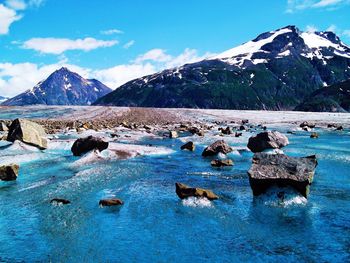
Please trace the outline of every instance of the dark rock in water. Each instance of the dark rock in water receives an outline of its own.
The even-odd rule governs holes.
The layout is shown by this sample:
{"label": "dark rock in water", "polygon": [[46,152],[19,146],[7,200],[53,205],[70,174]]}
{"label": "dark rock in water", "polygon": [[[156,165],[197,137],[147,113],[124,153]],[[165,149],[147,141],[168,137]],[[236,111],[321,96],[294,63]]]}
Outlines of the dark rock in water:
{"label": "dark rock in water", "polygon": [[10,124],[7,140],[11,142],[14,142],[15,140],[19,140],[23,142],[37,147],[41,149],[46,149],[47,147],[47,142],[46,138],[44,138],[46,135],[44,128],[40,125],[34,122],[28,120],[22,119],[16,119]]}
{"label": "dark rock in water", "polygon": [[249,138],[248,144],[247,147],[253,152],[261,152],[267,149],[277,149],[285,146],[289,144],[289,142],[288,138],[284,135],[276,131],[267,131],[269,132],[264,132],[260,133],[255,136]]}
{"label": "dark rock in water", "polygon": [[235,137],[239,137],[242,136],[242,132],[235,132]]}
{"label": "dark rock in water", "polygon": [[74,156],[79,156],[83,154],[96,149],[100,151],[100,152],[106,149],[107,149],[109,144],[100,138],[95,137],[91,136],[89,136],[85,138],[80,138],[75,141],[71,149],[72,152]]}
{"label": "dark rock in water", "polygon": [[188,128],[188,131],[193,134],[197,134],[200,130],[199,128],[195,127],[192,127]]}
{"label": "dark rock in water", "polygon": [[233,166],[233,161],[231,159],[221,160],[217,159],[212,161],[211,162],[211,166],[216,167],[232,166]]}
{"label": "dark rock in water", "polygon": [[250,120],[246,119],[241,121],[242,125],[249,123],[249,121]]}
{"label": "dark rock in water", "polygon": [[185,150],[194,151],[195,149],[195,144],[191,141],[189,142],[188,142],[181,146],[181,150]]}
{"label": "dark rock in water", "polygon": [[232,132],[230,128],[231,127],[226,127],[225,129],[221,129],[222,134],[228,135],[232,134]]}
{"label": "dark rock in water", "polygon": [[239,129],[240,131],[247,130],[246,126],[242,125],[239,127]]}
{"label": "dark rock in water", "polygon": [[343,129],[343,127],[341,126],[339,126],[335,129],[338,131],[342,131]]}
{"label": "dark rock in water", "polygon": [[292,134],[295,135],[297,133],[294,131],[287,131],[288,134]]}
{"label": "dark rock in water", "polygon": [[228,153],[233,151],[233,149],[223,140],[218,140],[209,146],[205,148],[203,152],[202,151],[202,156],[206,157],[209,156],[213,156],[219,153],[227,154]]}
{"label": "dark rock in water", "polygon": [[316,123],[312,123],[310,122],[305,121],[301,123],[300,126],[302,128],[307,127],[311,128],[315,128],[316,125],[314,124]]}
{"label": "dark rock in water", "polygon": [[271,186],[276,185],[279,187],[283,187],[290,186],[294,188],[302,195],[307,198],[309,191],[310,184],[312,183],[317,164],[316,155],[305,157],[290,157],[283,154],[278,154],[256,153],[253,158],[252,166],[248,172],[250,185],[255,196],[262,194]]}
{"label": "dark rock in water", "polygon": [[55,198],[51,200],[50,203],[62,204],[64,205],[72,203],[69,201],[70,200],[60,198]]}
{"label": "dark rock in water", "polygon": [[328,123],[327,128],[334,128],[334,129],[339,131],[343,130],[343,126],[342,125],[334,124],[329,124]]}
{"label": "dark rock in water", "polygon": [[19,165],[15,164],[11,164],[7,165],[4,165],[0,166],[0,180],[7,181],[12,181],[17,179],[19,169]]}
{"label": "dark rock in water", "polygon": [[115,198],[110,198],[112,199],[103,199],[99,201],[99,205],[102,206],[114,206],[123,205],[123,201],[119,199]]}
{"label": "dark rock in water", "polygon": [[314,132],[312,132],[310,136],[310,138],[318,138],[319,137],[318,133]]}
{"label": "dark rock in water", "polygon": [[206,189],[198,188],[193,188],[181,183],[176,183],[176,193],[180,199],[184,199],[189,197],[193,197],[206,198],[209,200],[215,200],[219,198],[218,196],[211,191]]}

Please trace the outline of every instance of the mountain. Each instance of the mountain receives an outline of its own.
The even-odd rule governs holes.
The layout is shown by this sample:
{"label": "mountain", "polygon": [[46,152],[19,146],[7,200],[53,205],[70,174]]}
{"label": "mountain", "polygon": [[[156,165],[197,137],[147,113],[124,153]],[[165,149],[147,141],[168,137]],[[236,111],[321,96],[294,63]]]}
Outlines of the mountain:
{"label": "mountain", "polygon": [[0,104],[5,101],[9,99],[9,98],[1,96],[0,97]]}
{"label": "mountain", "polygon": [[158,73],[133,80],[123,85],[95,102],[95,105],[140,106],[147,107],[178,107],[199,108],[248,109],[292,110],[316,89],[342,81],[350,78],[350,49],[333,32],[303,32],[294,26],[288,26],[277,30],[264,33],[250,41],[206,60],[163,71]]}
{"label": "mountain", "polygon": [[2,103],[2,105],[13,106],[18,106],[38,104],[53,105],[89,105],[102,96],[112,91],[112,90],[97,80],[93,79],[85,79],[76,73],[69,71],[67,68],[63,67],[62,68],[54,72],[45,80],[40,82],[34,87]]}
{"label": "mountain", "polygon": [[348,80],[343,82],[335,84],[331,86],[319,89],[312,93],[304,102],[297,106],[295,110],[300,111],[304,111],[327,112],[350,112],[350,80]]}

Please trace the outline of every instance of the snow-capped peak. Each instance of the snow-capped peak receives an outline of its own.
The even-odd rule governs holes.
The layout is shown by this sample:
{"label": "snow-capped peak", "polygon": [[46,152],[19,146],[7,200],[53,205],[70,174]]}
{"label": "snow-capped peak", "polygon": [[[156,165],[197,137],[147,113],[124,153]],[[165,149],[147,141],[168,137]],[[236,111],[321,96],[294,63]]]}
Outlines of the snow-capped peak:
{"label": "snow-capped peak", "polygon": [[294,26],[288,26],[283,28],[261,34],[256,38],[237,47],[228,50],[209,59],[218,59],[229,64],[244,68],[253,64],[266,63],[271,59],[281,58],[295,54],[298,54],[310,59],[315,57],[324,61],[328,58],[335,56],[340,56],[350,58],[350,48],[342,42],[340,40],[333,32],[303,32]]}

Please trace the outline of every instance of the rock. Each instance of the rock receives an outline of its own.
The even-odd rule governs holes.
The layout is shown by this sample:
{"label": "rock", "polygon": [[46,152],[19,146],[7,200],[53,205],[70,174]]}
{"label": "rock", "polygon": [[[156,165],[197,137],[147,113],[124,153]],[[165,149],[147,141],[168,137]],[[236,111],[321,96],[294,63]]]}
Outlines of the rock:
{"label": "rock", "polygon": [[200,129],[196,127],[192,127],[188,128],[188,131],[193,134],[195,134],[199,133]]}
{"label": "rock", "polygon": [[169,137],[172,138],[178,138],[178,134],[177,131],[170,131],[169,133]]}
{"label": "rock", "polygon": [[317,164],[316,155],[305,157],[290,157],[283,154],[278,154],[256,153],[253,158],[252,166],[248,172],[250,185],[255,196],[262,194],[271,186],[276,185],[279,187],[284,187],[289,186],[294,188],[302,195],[307,198],[309,191],[310,184],[312,183]]}
{"label": "rock", "polygon": [[70,204],[71,202],[69,200],[60,198],[55,198],[51,200],[50,203],[60,204],[67,205],[65,204]]}
{"label": "rock", "polygon": [[250,122],[249,121],[248,119],[245,119],[240,122],[244,125]]}
{"label": "rock", "polygon": [[4,122],[0,122],[0,131],[8,131],[8,127],[7,126]]}
{"label": "rock", "polygon": [[235,137],[239,137],[242,136],[242,132],[235,132]]}
{"label": "rock", "polygon": [[302,128],[303,130],[308,132],[311,131],[311,128],[307,126],[306,126]]}
{"label": "rock", "polygon": [[289,144],[289,142],[288,138],[284,135],[276,131],[267,131],[269,132],[264,132],[260,133],[255,136],[249,138],[248,144],[247,147],[253,152],[260,152],[265,150],[266,149],[278,149],[285,146]]}
{"label": "rock", "polygon": [[231,127],[226,127],[225,129],[221,129],[222,134],[228,135],[232,134],[232,132],[230,128]]}
{"label": "rock", "polygon": [[333,123],[334,124],[329,124],[328,123],[327,128],[334,128],[334,129],[339,131],[343,130],[343,126],[342,125],[338,125]]}
{"label": "rock", "polygon": [[103,199],[99,201],[99,205],[103,207],[104,206],[114,206],[123,205],[123,201],[119,199],[115,198],[110,198],[112,199]]}
{"label": "rock", "polygon": [[96,149],[100,151],[100,152],[106,149],[107,149],[109,144],[100,138],[95,137],[91,136],[87,136],[89,137],[81,138],[77,139],[74,143],[71,149],[72,152],[74,156],[79,156],[85,153]]}
{"label": "rock", "polygon": [[201,130],[195,134],[197,134],[197,135],[202,137],[205,136],[205,132],[202,130]]}
{"label": "rock", "polygon": [[209,156],[213,156],[219,153],[227,154],[228,153],[233,151],[233,149],[223,140],[218,140],[209,146],[205,148],[203,152],[202,151],[202,156],[206,157]]}
{"label": "rock", "polygon": [[307,127],[311,128],[315,128],[315,123],[312,123],[306,121],[302,122],[299,126],[302,128]]}
{"label": "rock", "polygon": [[231,159],[221,160],[217,159],[212,161],[211,162],[211,166],[216,167],[232,166],[233,166],[233,161]]}
{"label": "rock", "polygon": [[181,150],[185,150],[194,151],[195,149],[195,144],[191,141],[188,142],[181,146]]}
{"label": "rock", "polygon": [[343,129],[343,127],[341,126],[339,126],[337,127],[336,128],[337,131],[342,131]]}
{"label": "rock", "polygon": [[242,125],[239,127],[240,132],[241,131],[247,130],[246,126]]}
{"label": "rock", "polygon": [[10,164],[8,165],[4,165],[0,166],[0,180],[5,181],[11,181],[16,180],[18,176],[19,166],[20,165],[14,164]]}
{"label": "rock", "polygon": [[312,132],[310,136],[310,138],[318,138],[319,137],[318,133],[314,132]]}
{"label": "rock", "polygon": [[219,198],[218,196],[211,191],[206,189],[198,188],[193,188],[181,183],[176,183],[176,193],[180,199],[184,199],[190,197],[206,198],[209,200],[215,200]]}
{"label": "rock", "polygon": [[7,140],[11,142],[14,142],[15,140],[19,140],[23,142],[37,147],[41,149],[46,149],[47,147],[47,142],[46,138],[44,138],[46,135],[44,128],[40,125],[34,122],[24,119],[16,119],[10,124]]}
{"label": "rock", "polygon": [[287,131],[288,134],[292,134],[295,135],[297,133],[294,131]]}

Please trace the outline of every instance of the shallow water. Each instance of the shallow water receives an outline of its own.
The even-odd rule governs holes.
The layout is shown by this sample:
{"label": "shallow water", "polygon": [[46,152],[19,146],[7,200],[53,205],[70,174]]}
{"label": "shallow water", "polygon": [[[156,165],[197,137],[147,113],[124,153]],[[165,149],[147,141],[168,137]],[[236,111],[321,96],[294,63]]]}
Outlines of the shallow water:
{"label": "shallow water", "polygon": [[[201,152],[207,143],[216,140],[209,136],[202,138],[195,137],[198,146],[195,152],[179,151],[183,138],[175,140],[154,138],[145,138],[139,143],[165,147],[175,150],[172,154],[145,156],[124,160],[105,161],[77,166],[71,164],[80,158],[72,156],[68,146],[54,147],[44,152],[29,147],[23,150],[17,144],[0,150],[0,160],[19,162],[21,171],[16,182],[0,183],[0,261],[11,262],[21,261],[86,262],[188,262],[194,259],[204,262],[237,262],[242,261],[265,262],[297,261],[306,262],[350,262],[350,131],[334,132],[319,130],[320,139],[310,139],[307,132],[300,131],[295,135],[288,135],[291,144],[282,150],[287,154],[295,156],[317,155],[319,163],[308,201],[290,190],[283,204],[275,198],[274,190],[260,198],[253,198],[247,175],[251,162],[252,153],[243,150],[228,155],[236,162],[232,169],[215,169],[210,167],[210,159],[201,158]],[[182,202],[175,194],[175,181],[211,189],[220,196],[220,200],[209,202],[205,200],[191,199]],[[99,199],[108,197],[119,197],[125,202],[120,208],[98,208]],[[234,147],[245,149],[247,134],[245,138],[226,138]],[[50,200],[56,197],[69,199],[72,204],[61,206],[50,205]]]}

